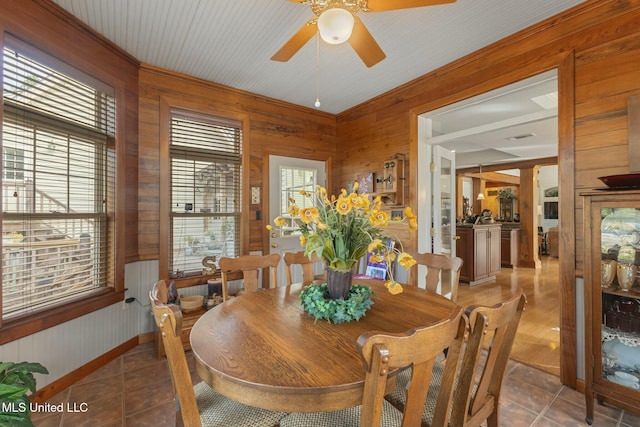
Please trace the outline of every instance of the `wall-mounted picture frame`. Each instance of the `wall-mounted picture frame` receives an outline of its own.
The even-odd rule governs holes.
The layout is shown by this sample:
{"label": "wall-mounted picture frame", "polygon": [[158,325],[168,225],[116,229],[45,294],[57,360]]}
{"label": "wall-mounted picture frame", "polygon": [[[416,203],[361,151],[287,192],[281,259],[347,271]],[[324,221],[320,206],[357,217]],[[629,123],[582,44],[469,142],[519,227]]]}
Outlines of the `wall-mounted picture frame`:
{"label": "wall-mounted picture frame", "polygon": [[401,210],[391,210],[391,219],[394,220],[402,220],[403,218],[403,211]]}
{"label": "wall-mounted picture frame", "polygon": [[359,184],[358,194],[369,193],[373,192],[373,172],[362,174],[357,175],[357,180]]}
{"label": "wall-mounted picture frame", "polygon": [[558,197],[558,187],[552,187],[545,189],[544,194],[545,197]]}

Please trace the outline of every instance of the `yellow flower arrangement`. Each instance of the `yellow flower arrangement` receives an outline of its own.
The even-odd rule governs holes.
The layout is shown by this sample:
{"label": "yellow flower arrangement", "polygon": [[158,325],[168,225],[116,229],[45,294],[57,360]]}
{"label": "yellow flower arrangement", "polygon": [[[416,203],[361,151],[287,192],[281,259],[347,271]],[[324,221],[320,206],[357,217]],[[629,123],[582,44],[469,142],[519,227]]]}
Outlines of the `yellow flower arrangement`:
{"label": "yellow flower arrangement", "polygon": [[[300,193],[306,197],[315,197],[315,207],[298,208],[293,199],[289,199],[290,203],[288,210],[289,214],[300,219],[300,243],[305,249],[305,254],[309,256],[315,253],[325,261],[327,267],[342,272],[351,271],[358,261],[369,252],[375,262],[386,261],[389,280],[384,284],[393,295],[402,292],[402,286],[394,280],[390,267],[395,260],[407,270],[417,263],[410,255],[402,251],[401,242],[399,250],[384,243],[388,238],[381,230],[391,222],[407,222],[410,230],[417,231],[417,218],[409,206],[404,209],[404,218],[391,219],[388,213],[381,210],[382,204],[379,196],[372,201],[367,193],[357,194],[358,185],[355,181],[353,192],[349,193],[343,189],[337,198],[334,194],[329,198],[324,187],[316,186],[315,196],[302,190]],[[281,215],[274,219],[275,226],[282,227],[286,221]],[[272,230],[272,226],[268,224],[267,229]]]}

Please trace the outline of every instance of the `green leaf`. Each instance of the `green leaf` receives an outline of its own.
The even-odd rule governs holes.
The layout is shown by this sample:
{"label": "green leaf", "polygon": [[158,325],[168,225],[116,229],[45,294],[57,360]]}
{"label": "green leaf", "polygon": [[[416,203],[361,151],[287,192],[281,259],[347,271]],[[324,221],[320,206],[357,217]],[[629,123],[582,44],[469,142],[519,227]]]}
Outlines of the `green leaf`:
{"label": "green leaf", "polygon": [[369,287],[357,285],[352,285],[349,296],[346,300],[342,299],[334,300],[329,297],[327,284],[320,285],[309,285],[302,290],[299,296],[305,311],[316,320],[326,320],[332,323],[338,324],[355,320],[359,320],[374,303],[371,297],[372,292]]}
{"label": "green leaf", "polygon": [[18,386],[7,384],[0,384],[0,399],[8,399],[12,401],[20,398],[26,394],[28,390],[28,387]]}
{"label": "green leaf", "polygon": [[6,371],[10,370],[13,365],[14,367],[15,363],[13,362],[0,362],[0,383],[3,378],[4,378],[5,372]]}

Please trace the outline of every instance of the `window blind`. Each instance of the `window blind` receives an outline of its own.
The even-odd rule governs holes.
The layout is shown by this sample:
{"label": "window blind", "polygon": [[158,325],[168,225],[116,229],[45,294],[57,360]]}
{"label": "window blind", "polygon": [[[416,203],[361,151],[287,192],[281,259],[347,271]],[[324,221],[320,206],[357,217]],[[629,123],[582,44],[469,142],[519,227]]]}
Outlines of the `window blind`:
{"label": "window blind", "polygon": [[240,250],[241,177],[242,141],[241,123],[203,115],[186,114],[174,111],[171,116],[171,141],[170,145],[171,165],[171,193],[172,207],[171,212],[170,271],[176,275],[199,272],[203,269],[202,261],[205,256],[226,257],[238,257]]}
{"label": "window blind", "polygon": [[115,170],[114,140],[115,118],[115,99],[110,95],[45,65],[47,56],[34,55],[31,49],[27,55],[19,47],[5,46],[3,59],[2,205],[2,318],[7,318],[71,301],[113,283],[113,251],[108,211],[113,202]]}
{"label": "window blind", "polygon": [[[299,209],[315,206],[315,201],[316,169],[311,169],[281,167],[280,172],[282,190],[280,200],[280,215],[286,215],[292,200]],[[306,197],[302,192],[310,193],[311,197]]]}

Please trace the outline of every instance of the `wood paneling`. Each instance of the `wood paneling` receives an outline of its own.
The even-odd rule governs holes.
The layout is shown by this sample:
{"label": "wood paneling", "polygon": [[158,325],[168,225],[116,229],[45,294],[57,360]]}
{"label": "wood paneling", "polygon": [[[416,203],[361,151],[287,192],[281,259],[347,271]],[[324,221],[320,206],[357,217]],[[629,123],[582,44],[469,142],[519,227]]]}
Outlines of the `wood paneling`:
{"label": "wood paneling", "polygon": [[[163,160],[160,141],[162,133],[161,99],[171,103],[188,104],[191,109],[212,112],[223,117],[243,117],[247,124],[244,136],[244,149],[248,151],[248,162],[244,165],[248,177],[244,187],[243,200],[250,200],[248,189],[252,186],[261,186],[263,196],[260,204],[242,203],[247,207],[247,220],[242,229],[243,252],[256,251],[266,251],[265,244],[266,238],[265,225],[269,223],[267,182],[264,177],[264,154],[277,149],[281,154],[294,157],[331,159],[335,153],[335,116],[266,98],[142,64],[140,72],[140,91],[139,114],[140,118],[139,145],[139,166],[140,177],[138,213],[139,249],[140,259],[158,259],[161,253],[160,242],[162,213],[160,209],[161,189],[160,179]],[[161,265],[160,276],[167,273]],[[256,219],[258,211],[262,213],[262,219]]]}
{"label": "wood paneling", "polygon": [[628,132],[629,138],[629,154],[630,172],[636,173],[640,173],[640,95],[636,95],[628,98],[627,110],[628,112],[628,124],[629,128]]}
{"label": "wood paneling", "polygon": [[337,122],[338,145],[342,150],[333,175],[340,183],[353,175],[371,170],[374,161],[371,153],[382,159],[396,152],[405,153],[409,162],[405,184],[407,204],[415,207],[417,200],[417,169],[426,165],[417,165],[417,126],[411,123],[418,115],[539,73],[554,68],[559,70],[559,145],[560,228],[561,328],[563,361],[561,367],[562,380],[567,384],[576,386],[575,272],[581,268],[583,257],[581,219],[581,203],[575,193],[582,189],[602,186],[597,176],[629,172],[627,97],[640,93],[640,1],[598,1],[590,0],[567,12],[533,26],[338,115]]}

